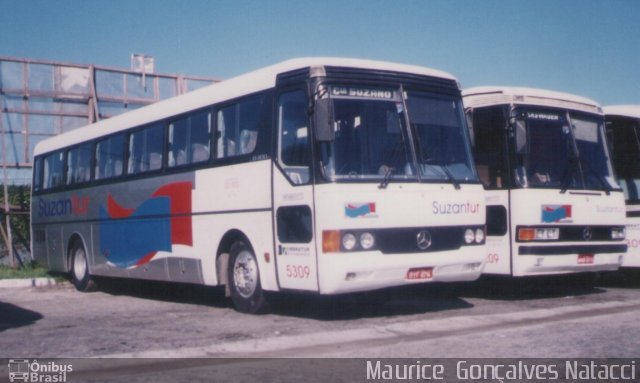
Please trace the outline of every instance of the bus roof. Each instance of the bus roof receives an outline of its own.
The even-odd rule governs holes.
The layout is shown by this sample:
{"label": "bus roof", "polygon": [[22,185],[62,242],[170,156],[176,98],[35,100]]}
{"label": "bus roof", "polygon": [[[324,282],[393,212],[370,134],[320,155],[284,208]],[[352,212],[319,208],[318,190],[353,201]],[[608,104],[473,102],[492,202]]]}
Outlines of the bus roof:
{"label": "bus roof", "polygon": [[640,104],[638,105],[617,105],[607,106],[603,107],[605,115],[619,116],[626,117],[636,118],[640,119]]}
{"label": "bus roof", "polygon": [[533,88],[519,87],[489,86],[483,86],[466,89],[462,91],[465,107],[480,107],[505,104],[514,104],[556,107],[578,110],[593,113],[602,114],[602,108],[596,101],[583,97],[567,93],[553,91]]}
{"label": "bus roof", "polygon": [[276,78],[278,74],[299,69],[324,66],[367,69],[400,72],[442,78],[456,81],[455,77],[446,72],[418,66],[379,61],[342,58],[299,58],[289,60],[210,85],[191,92],[154,103],[141,108],[44,140],[37,144],[34,150],[34,155],[50,152],[60,148],[87,141],[95,138],[167,118],[176,115],[208,106],[215,103],[268,89],[275,86]]}

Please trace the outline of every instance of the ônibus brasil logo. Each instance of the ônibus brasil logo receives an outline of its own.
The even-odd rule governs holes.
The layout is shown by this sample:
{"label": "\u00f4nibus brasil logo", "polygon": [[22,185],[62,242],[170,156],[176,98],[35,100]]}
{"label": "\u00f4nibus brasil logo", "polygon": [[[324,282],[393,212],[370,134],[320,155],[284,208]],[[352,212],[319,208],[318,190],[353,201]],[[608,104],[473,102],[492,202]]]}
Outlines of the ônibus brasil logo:
{"label": "\u00f4nibus brasil logo", "polygon": [[71,373],[73,369],[71,364],[63,364],[58,362],[52,361],[40,363],[36,360],[30,361],[27,359],[10,359],[8,364],[9,378],[10,382],[22,381],[23,382],[45,382],[49,383],[54,382],[67,382],[67,373]]}

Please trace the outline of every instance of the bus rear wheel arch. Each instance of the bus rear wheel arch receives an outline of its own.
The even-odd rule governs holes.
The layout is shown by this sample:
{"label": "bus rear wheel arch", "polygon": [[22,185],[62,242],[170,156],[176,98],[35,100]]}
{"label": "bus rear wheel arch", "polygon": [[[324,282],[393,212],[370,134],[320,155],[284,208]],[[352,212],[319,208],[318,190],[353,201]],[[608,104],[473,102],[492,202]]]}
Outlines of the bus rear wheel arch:
{"label": "bus rear wheel arch", "polygon": [[96,290],[96,285],[90,273],[87,253],[83,241],[78,237],[71,240],[71,244],[69,248],[69,263],[70,279],[72,283],[78,291],[87,292]]}

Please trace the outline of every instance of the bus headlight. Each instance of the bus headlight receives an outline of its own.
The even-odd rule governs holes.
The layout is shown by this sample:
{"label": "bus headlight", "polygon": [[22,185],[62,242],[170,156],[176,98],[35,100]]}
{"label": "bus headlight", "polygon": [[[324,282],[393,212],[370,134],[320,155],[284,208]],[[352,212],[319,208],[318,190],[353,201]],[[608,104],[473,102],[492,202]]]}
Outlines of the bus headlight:
{"label": "bus headlight", "polygon": [[470,244],[474,242],[475,238],[475,235],[474,230],[469,228],[470,229],[466,229],[465,232],[464,239],[466,244]]}
{"label": "bus headlight", "polygon": [[360,235],[360,245],[362,249],[367,250],[372,249],[375,244],[375,240],[374,235],[368,232],[365,232]]}
{"label": "bus headlight", "polygon": [[357,243],[357,241],[356,236],[352,233],[345,233],[342,237],[342,245],[345,250],[349,251],[354,249]]}
{"label": "bus headlight", "polygon": [[485,234],[483,229],[481,228],[479,228],[475,230],[475,242],[479,244],[483,242],[485,238]]}
{"label": "bus headlight", "polygon": [[611,229],[611,239],[618,240],[624,240],[626,236],[625,229],[624,227],[617,227]]}
{"label": "bus headlight", "polygon": [[376,250],[377,242],[375,230],[326,230],[322,232],[322,248],[324,253],[352,252],[365,251],[371,251]]}

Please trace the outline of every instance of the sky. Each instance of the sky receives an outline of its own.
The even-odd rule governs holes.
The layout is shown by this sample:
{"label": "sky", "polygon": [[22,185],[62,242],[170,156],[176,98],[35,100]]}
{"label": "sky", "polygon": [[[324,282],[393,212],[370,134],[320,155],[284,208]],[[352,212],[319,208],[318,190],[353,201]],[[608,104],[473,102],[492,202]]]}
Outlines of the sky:
{"label": "sky", "polygon": [[228,78],[294,57],[323,56],[363,58],[419,65],[446,71],[458,78],[463,88],[486,85],[526,86],[572,93],[593,99],[604,105],[640,103],[640,0],[261,0],[110,0],[0,0],[0,56],[128,68],[132,52],[155,56],[156,72]]}

